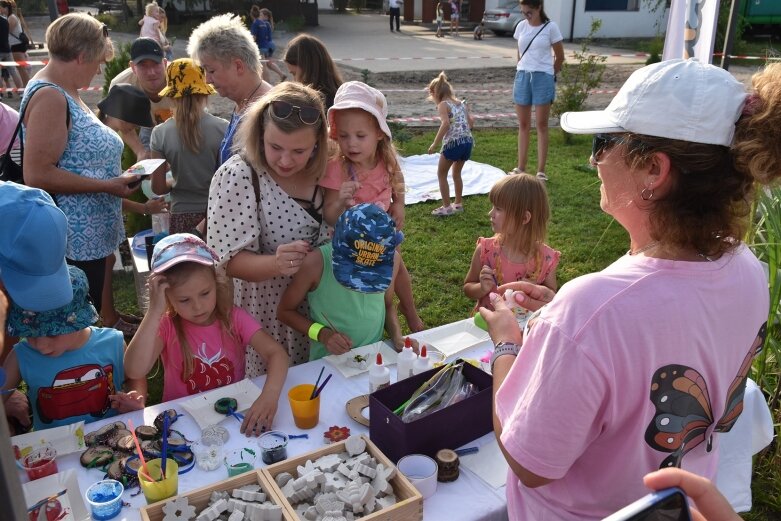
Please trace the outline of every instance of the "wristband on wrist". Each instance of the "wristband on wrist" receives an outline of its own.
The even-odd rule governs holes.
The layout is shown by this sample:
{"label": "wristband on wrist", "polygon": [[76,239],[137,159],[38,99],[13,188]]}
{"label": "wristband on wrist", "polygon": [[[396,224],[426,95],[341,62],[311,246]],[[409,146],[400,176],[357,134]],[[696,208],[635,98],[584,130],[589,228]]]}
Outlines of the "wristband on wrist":
{"label": "wristband on wrist", "polygon": [[313,322],[310,326],[308,331],[308,335],[310,339],[317,342],[320,331],[326,326],[317,322]]}
{"label": "wristband on wrist", "polygon": [[495,362],[498,358],[502,356],[507,355],[517,356],[520,350],[521,346],[517,344],[510,342],[501,342],[496,345],[490,363],[491,370],[493,373],[493,367]]}

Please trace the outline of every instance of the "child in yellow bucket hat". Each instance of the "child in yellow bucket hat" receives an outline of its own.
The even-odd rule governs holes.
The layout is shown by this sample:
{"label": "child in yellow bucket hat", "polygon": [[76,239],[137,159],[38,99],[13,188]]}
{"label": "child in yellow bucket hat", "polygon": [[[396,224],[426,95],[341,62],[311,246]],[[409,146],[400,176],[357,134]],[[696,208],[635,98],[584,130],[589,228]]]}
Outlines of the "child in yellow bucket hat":
{"label": "child in yellow bucket hat", "polygon": [[152,176],[152,191],[159,195],[171,193],[170,220],[170,233],[190,233],[206,216],[208,193],[211,179],[219,164],[219,148],[229,122],[206,112],[208,96],[217,92],[206,81],[203,68],[187,57],[172,61],[166,69],[167,85],[159,94],[174,99],[174,117],[152,129],[150,145],[152,158],[165,159],[172,173],[173,184],[167,182],[164,168],[157,169]]}

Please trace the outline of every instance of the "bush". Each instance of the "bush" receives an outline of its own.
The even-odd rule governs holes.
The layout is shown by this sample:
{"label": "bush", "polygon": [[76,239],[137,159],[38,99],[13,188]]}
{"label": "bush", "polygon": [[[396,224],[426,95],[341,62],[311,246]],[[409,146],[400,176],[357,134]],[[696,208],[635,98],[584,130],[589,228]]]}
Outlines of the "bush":
{"label": "bush", "polygon": [[[605,67],[606,57],[589,53],[592,42],[602,23],[601,19],[592,19],[590,32],[581,42],[580,50],[574,53],[574,62],[564,64],[559,76],[557,97],[552,107],[553,116],[560,117],[564,112],[581,111],[590,91],[599,86]],[[570,142],[569,134],[563,133],[566,144]]]}
{"label": "bush", "polygon": [[[104,70],[104,75],[103,96],[105,97],[108,93],[111,81],[116,76],[126,69],[130,60],[130,43],[116,44],[115,42],[115,51],[114,58],[106,63]],[[111,16],[109,15],[98,15],[101,16]]]}

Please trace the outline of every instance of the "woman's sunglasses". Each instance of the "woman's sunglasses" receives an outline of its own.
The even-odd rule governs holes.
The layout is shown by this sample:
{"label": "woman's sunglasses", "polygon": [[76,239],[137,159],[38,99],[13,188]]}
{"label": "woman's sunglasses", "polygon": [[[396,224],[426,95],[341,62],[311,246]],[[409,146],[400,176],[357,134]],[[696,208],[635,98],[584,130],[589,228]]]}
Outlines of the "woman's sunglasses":
{"label": "woman's sunglasses", "polygon": [[108,38],[109,36],[109,27],[105,24],[103,24],[102,29],[102,33],[104,38]]}
{"label": "woman's sunglasses", "polygon": [[288,119],[294,112],[297,113],[301,122],[308,125],[314,125],[321,119],[321,112],[318,108],[307,106],[296,106],[281,100],[271,101],[270,108],[271,117],[278,120]]}
{"label": "woman's sunglasses", "polygon": [[625,136],[622,134],[595,134],[593,138],[591,156],[593,162],[598,162],[602,153],[606,151],[609,148],[624,141]]}

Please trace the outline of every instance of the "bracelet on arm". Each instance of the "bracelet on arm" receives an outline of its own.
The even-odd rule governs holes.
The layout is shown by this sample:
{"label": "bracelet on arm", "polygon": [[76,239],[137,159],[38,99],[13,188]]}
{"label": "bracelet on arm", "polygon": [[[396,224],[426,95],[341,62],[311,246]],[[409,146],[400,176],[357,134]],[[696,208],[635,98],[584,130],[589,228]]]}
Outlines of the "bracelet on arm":
{"label": "bracelet on arm", "polygon": [[521,346],[518,344],[510,342],[500,342],[496,344],[494,352],[491,358],[490,367],[493,373],[493,367],[495,362],[499,357],[507,355],[517,356],[520,350]]}
{"label": "bracelet on arm", "polygon": [[308,331],[308,335],[310,339],[317,342],[320,331],[326,326],[317,322],[313,322],[310,326]]}

